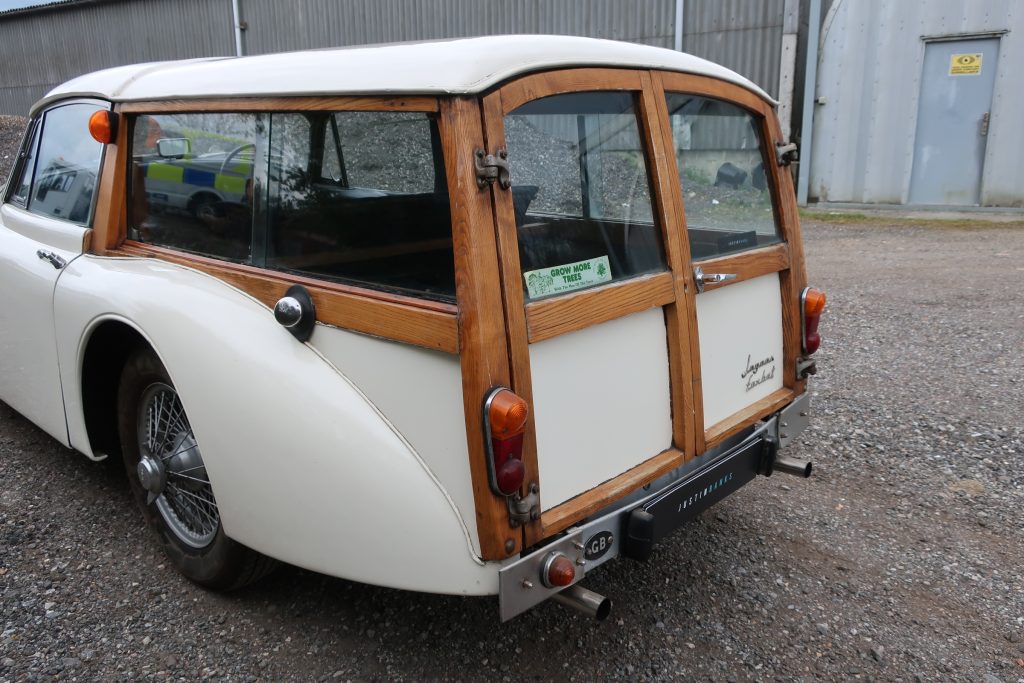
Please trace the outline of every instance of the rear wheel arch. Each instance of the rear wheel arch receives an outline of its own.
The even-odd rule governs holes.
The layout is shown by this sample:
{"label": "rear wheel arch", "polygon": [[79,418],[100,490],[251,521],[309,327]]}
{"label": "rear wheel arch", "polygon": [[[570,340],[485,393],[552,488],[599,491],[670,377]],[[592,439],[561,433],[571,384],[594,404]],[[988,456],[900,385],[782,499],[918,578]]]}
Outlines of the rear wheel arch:
{"label": "rear wheel arch", "polygon": [[120,441],[118,431],[117,399],[121,373],[127,360],[136,349],[153,347],[148,340],[135,328],[123,321],[114,319],[101,322],[92,330],[84,345],[81,373],[81,397],[87,436],[91,450],[97,457],[101,454],[112,456],[115,460],[121,457]]}

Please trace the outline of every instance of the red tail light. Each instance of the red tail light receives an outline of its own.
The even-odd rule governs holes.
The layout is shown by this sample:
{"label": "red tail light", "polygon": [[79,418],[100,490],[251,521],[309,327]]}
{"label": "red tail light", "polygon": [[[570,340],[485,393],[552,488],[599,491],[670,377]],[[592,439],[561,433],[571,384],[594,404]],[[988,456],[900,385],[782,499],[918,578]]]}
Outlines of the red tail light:
{"label": "red tail light", "polygon": [[821,340],[818,330],[819,321],[826,304],[826,294],[819,290],[808,287],[803,290],[801,297],[801,303],[803,326],[802,342],[803,352],[807,355],[813,354],[819,348]]}
{"label": "red tail light", "polygon": [[522,461],[523,434],[528,416],[528,407],[524,400],[508,389],[500,387],[490,393],[484,404],[484,417],[489,455],[488,464],[490,487],[494,493],[504,496],[511,496],[520,489],[525,479],[525,467]]}
{"label": "red tail light", "polygon": [[541,579],[543,584],[549,588],[562,587],[572,584],[576,577],[576,569],[572,560],[564,554],[556,552],[552,552],[544,562],[541,569]]}

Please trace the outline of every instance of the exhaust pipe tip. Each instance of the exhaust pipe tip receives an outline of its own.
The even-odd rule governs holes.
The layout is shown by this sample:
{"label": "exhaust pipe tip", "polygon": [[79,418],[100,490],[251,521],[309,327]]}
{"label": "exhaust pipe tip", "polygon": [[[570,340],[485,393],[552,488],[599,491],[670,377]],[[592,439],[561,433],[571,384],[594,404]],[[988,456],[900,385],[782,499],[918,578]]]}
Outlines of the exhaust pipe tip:
{"label": "exhaust pipe tip", "polygon": [[804,478],[810,477],[812,470],[812,463],[809,461],[803,461],[781,456],[777,456],[773,465],[773,471],[780,472]]}
{"label": "exhaust pipe tip", "polygon": [[610,599],[587,589],[578,584],[575,584],[553,595],[552,599],[563,605],[574,609],[598,621],[602,621],[609,616],[612,605]]}

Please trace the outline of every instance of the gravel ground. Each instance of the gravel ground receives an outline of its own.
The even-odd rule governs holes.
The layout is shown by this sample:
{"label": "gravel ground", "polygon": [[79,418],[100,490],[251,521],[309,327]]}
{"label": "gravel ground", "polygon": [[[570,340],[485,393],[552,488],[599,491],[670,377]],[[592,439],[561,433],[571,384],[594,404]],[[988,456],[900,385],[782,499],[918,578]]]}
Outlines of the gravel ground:
{"label": "gravel ground", "polygon": [[[663,543],[647,564],[618,560],[595,572],[585,584],[613,599],[612,617],[599,625],[551,603],[500,626],[495,600],[425,595],[366,586],[286,567],[258,586],[228,596],[209,593],[178,577],[167,565],[132,504],[119,465],[93,464],[67,451],[0,402],[0,681],[47,680],[501,680],[782,680],[1024,681],[1024,588],[1019,570],[1024,556],[1024,407],[1021,400],[1024,371],[1024,224],[1004,226],[865,222],[805,224],[810,280],[830,293],[815,390],[815,421],[790,455],[813,459],[816,474],[807,482],[779,475],[754,482]],[[0,117],[0,127],[21,124]]]}
{"label": "gravel ground", "polygon": [[0,115],[0,183],[6,182],[9,171],[15,161],[25,128],[28,122],[26,118],[18,116]]}

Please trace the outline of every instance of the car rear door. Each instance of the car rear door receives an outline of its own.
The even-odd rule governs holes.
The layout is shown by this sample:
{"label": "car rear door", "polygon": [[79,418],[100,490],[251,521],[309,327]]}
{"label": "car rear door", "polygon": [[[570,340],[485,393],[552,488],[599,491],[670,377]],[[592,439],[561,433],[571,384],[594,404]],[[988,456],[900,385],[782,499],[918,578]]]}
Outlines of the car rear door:
{"label": "car rear door", "polygon": [[795,366],[800,347],[800,293],[805,283],[797,213],[788,169],[780,164],[775,152],[782,139],[771,104],[742,87],[694,75],[656,72],[653,79],[663,140],[669,159],[675,162],[668,172],[676,189],[669,198],[681,206],[694,286],[692,314],[696,333],[693,355],[700,360],[694,395],[697,448],[701,453],[792,400],[799,385]]}

